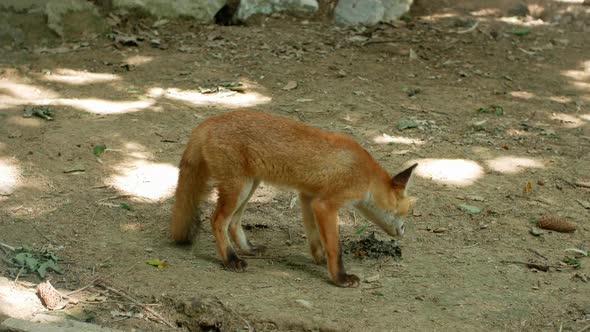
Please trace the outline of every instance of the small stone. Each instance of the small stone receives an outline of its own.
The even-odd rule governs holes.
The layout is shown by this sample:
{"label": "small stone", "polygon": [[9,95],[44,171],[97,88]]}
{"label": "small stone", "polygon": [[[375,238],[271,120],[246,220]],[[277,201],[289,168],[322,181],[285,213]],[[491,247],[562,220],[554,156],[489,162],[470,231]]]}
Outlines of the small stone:
{"label": "small stone", "polygon": [[448,228],[444,227],[438,227],[432,230],[433,233],[444,233],[448,231]]}
{"label": "small stone", "polygon": [[307,309],[311,309],[313,308],[312,304],[308,301],[302,299],[298,299],[294,301],[303,307]]}
{"label": "small stone", "polygon": [[64,173],[72,173],[85,172],[85,168],[83,165],[77,163],[70,165],[66,166],[63,170]]}
{"label": "small stone", "polygon": [[161,46],[161,43],[159,39],[151,39],[150,41],[150,45],[153,47],[157,48]]}
{"label": "small stone", "polygon": [[297,88],[298,87],[298,83],[297,82],[292,80],[292,81],[287,82],[287,83],[282,89],[286,91],[289,91]]}
{"label": "small stone", "polygon": [[147,252],[151,252],[149,253],[153,252],[153,249],[148,247],[148,248],[143,249]]}
{"label": "small stone", "polygon": [[370,277],[369,277],[364,280],[368,283],[372,283],[380,280],[380,275],[375,275]]}
{"label": "small stone", "polygon": [[410,49],[409,52],[409,58],[410,60],[414,60],[418,59],[418,56],[416,52],[412,49]]}

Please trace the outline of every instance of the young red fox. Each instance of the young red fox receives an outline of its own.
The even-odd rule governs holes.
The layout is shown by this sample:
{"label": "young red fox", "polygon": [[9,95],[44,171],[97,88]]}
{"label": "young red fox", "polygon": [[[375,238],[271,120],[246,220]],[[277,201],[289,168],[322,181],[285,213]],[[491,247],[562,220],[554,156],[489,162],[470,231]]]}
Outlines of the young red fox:
{"label": "young red fox", "polygon": [[241,110],[208,118],[194,128],[181,160],[179,177],[172,214],[171,227],[172,238],[178,243],[189,243],[192,239],[192,225],[198,221],[198,204],[208,193],[208,182],[214,183],[218,191],[217,205],[211,221],[218,249],[224,264],[228,269],[241,272],[247,267],[246,262],[237,255],[232,242],[245,254],[257,254],[263,248],[254,246],[247,239],[241,224],[241,219],[246,205],[261,181],[298,190],[303,222],[313,259],[318,264],[323,263],[325,254],[332,281],[340,287],[358,287],[360,278],[346,272],[342,262],[338,231],[337,216],[338,209],[346,204],[351,204],[370,220],[391,236],[401,236],[404,232],[404,224],[401,218],[407,214],[413,201],[406,193],[406,186],[417,163],[392,178],[361,146],[348,136],[324,131],[293,120],[253,111]]}

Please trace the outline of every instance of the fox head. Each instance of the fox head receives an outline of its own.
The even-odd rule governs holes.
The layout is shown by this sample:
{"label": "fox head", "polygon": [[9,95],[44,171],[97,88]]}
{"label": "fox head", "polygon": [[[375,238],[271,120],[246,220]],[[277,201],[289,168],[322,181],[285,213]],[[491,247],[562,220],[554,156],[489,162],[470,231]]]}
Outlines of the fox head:
{"label": "fox head", "polygon": [[392,236],[403,236],[405,230],[403,218],[408,214],[415,202],[415,198],[407,196],[406,191],[412,175],[413,170],[419,165],[415,164],[405,170],[390,178],[387,184],[380,186],[374,190],[367,193],[364,198],[355,205],[358,210],[368,219],[384,230],[388,234]]}

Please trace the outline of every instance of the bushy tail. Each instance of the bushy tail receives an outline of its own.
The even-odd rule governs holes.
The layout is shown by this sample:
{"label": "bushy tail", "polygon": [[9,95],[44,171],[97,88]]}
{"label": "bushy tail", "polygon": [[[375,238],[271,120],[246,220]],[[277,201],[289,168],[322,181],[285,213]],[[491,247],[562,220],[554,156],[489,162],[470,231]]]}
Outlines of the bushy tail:
{"label": "bushy tail", "polygon": [[184,244],[191,243],[198,226],[200,220],[199,215],[199,203],[207,193],[207,184],[209,175],[207,166],[201,155],[200,147],[189,142],[187,147],[180,162],[178,184],[176,190],[174,204],[172,210],[172,217],[170,226],[172,239],[179,244]]}

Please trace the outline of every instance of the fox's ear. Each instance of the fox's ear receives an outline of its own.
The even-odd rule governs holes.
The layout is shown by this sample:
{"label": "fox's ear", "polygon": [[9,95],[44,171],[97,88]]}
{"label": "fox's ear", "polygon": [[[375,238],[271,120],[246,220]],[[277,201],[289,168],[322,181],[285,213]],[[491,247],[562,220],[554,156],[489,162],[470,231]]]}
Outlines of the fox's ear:
{"label": "fox's ear", "polygon": [[392,178],[391,183],[393,188],[396,189],[403,190],[405,191],[407,185],[411,177],[413,170],[419,165],[416,163],[405,170],[399,173]]}

